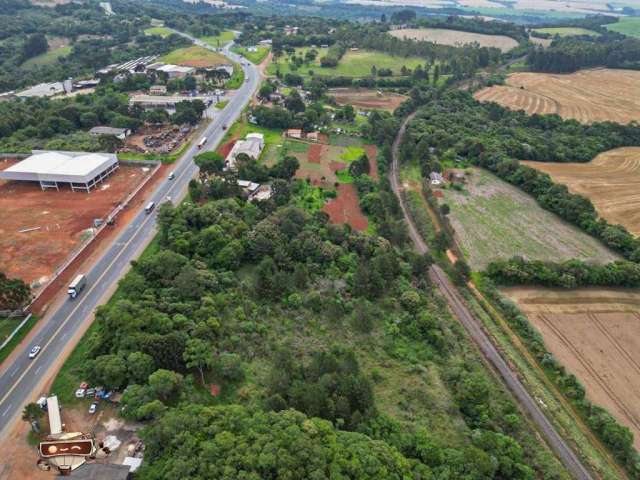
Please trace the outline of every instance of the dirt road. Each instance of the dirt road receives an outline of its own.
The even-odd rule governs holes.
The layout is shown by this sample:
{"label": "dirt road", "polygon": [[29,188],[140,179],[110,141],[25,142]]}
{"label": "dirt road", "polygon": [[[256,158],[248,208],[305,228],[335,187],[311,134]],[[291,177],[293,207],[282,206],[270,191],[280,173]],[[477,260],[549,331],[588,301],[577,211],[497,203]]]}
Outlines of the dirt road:
{"label": "dirt road", "polygon": [[[480,321],[473,316],[465,304],[461,295],[443,270],[435,264],[429,270],[430,280],[437,286],[449,305],[450,309],[467,331],[485,357],[502,379],[511,392],[522,409],[534,423],[563,464],[576,480],[593,480],[592,476],[574,452],[560,435],[542,411],[537,403],[518,378],[517,373],[511,370],[507,363],[482,327]],[[401,191],[399,176],[399,147],[409,122],[414,118],[415,114],[411,114],[403,122],[392,147],[392,162],[390,172],[390,180],[392,188],[400,203],[403,214],[408,227],[409,235],[419,253],[426,253],[428,248],[415,226],[406,206]]]}

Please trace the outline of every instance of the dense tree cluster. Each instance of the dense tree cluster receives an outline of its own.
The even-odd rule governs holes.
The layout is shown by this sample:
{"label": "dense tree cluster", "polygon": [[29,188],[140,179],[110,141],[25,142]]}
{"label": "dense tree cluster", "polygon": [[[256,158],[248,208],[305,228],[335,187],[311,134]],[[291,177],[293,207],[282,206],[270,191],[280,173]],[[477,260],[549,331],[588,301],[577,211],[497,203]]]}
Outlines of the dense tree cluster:
{"label": "dense tree cluster", "polygon": [[8,278],[4,272],[0,272],[0,310],[16,310],[24,307],[31,297],[31,292],[29,286],[19,279],[15,278]]}
{"label": "dense tree cluster", "polygon": [[549,287],[573,288],[591,286],[618,287],[625,287],[636,288],[640,286],[640,264],[627,261],[618,261],[603,265],[587,263],[579,260],[571,260],[561,263],[554,263],[538,261],[529,261],[518,257],[507,260],[492,262],[485,273],[497,283],[504,285],[539,285]]}
{"label": "dense tree cluster", "polygon": [[556,115],[527,115],[523,112],[513,112],[494,103],[481,104],[465,92],[452,92],[436,97],[422,108],[410,126],[401,149],[402,159],[415,159],[421,166],[424,177],[436,169],[442,160],[464,159],[491,171],[504,180],[521,188],[535,198],[541,206],[598,238],[611,248],[634,261],[640,260],[640,242],[621,226],[611,224],[600,218],[591,202],[585,197],[570,193],[566,186],[553,183],[550,176],[518,163],[519,159],[562,162],[584,162],[592,160],[598,153],[617,147],[640,145],[640,128],[635,124],[624,125],[608,122],[583,125],[574,120],[564,120]]}

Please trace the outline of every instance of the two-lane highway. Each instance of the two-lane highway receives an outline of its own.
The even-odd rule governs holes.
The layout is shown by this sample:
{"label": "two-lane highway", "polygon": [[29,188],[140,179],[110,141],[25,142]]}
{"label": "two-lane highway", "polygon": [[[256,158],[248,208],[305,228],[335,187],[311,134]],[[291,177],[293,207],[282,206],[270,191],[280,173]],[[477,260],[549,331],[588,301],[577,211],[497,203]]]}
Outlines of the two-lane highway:
{"label": "two-lane highway", "polygon": [[[0,379],[0,436],[4,435],[19,415],[24,405],[38,397],[42,392],[37,390],[43,381],[55,374],[54,365],[65,350],[69,342],[88,320],[97,306],[101,304],[128,268],[129,263],[136,258],[155,235],[156,211],[148,214],[141,209],[126,228],[86,274],[88,284],[77,299],[64,301],[56,310],[50,312],[36,325],[37,330],[30,344],[23,345],[12,363],[3,367]],[[246,80],[233,96],[225,108],[217,114],[204,133],[208,140],[204,150],[214,149],[222,139],[225,132],[223,125],[230,126],[240,115],[259,85],[260,75],[256,67],[248,61],[230,51],[227,45],[223,53],[232,60],[242,65]],[[175,201],[183,197],[187,191],[189,181],[198,173],[192,157],[202,152],[196,146],[197,140],[175,163],[174,180],[165,179],[149,198],[159,206],[169,196]],[[33,345],[40,345],[43,349],[35,359],[28,359],[28,353]],[[209,49],[216,49],[188,36],[195,43]]]}

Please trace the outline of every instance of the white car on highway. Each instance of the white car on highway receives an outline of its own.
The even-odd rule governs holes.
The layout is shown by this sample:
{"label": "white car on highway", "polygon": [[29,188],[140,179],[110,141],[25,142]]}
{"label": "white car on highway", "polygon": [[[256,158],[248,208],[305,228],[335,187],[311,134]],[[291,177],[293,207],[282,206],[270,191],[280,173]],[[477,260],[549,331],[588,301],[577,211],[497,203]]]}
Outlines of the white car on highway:
{"label": "white car on highway", "polygon": [[39,345],[35,345],[30,351],[28,356],[29,356],[30,359],[34,359],[38,354],[40,352],[41,348]]}

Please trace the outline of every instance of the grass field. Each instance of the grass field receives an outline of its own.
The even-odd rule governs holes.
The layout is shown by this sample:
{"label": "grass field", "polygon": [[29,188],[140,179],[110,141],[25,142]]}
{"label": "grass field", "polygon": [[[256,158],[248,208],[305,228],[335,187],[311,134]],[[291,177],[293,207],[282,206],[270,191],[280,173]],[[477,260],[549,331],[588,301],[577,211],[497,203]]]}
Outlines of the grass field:
{"label": "grass field", "polygon": [[640,17],[622,17],[615,23],[611,24],[607,24],[606,27],[609,30],[621,33],[628,36],[640,38]]}
{"label": "grass field", "polygon": [[202,47],[194,46],[182,48],[173,51],[161,58],[160,61],[167,63],[194,67],[199,68],[210,67],[222,64],[228,64],[229,60],[221,54],[211,51]]}
{"label": "grass field", "polygon": [[253,63],[256,64],[260,64],[267,56],[269,52],[270,48],[263,46],[258,46],[257,51],[253,52],[249,52],[246,47],[235,47],[235,46],[231,49],[235,52],[243,56]]}
{"label": "grass field", "polygon": [[541,208],[532,197],[483,170],[472,169],[463,193],[450,188],[444,190],[444,198],[439,202],[449,204],[451,211],[449,218],[456,233],[456,238],[460,245],[466,258],[473,270],[483,270],[491,261],[520,255],[529,259],[559,261],[577,258],[605,263],[619,258],[595,239],[578,229],[565,223],[557,216]]}
{"label": "grass field", "polygon": [[29,67],[45,65],[52,64],[60,58],[64,57],[70,54],[73,48],[69,45],[65,45],[60,47],[51,49],[45,53],[29,59],[22,64],[23,67]]}
{"label": "grass field", "polygon": [[389,32],[393,37],[411,39],[421,41],[426,41],[444,45],[459,46],[476,43],[483,47],[491,47],[498,48],[504,52],[510,50],[518,45],[517,41],[509,37],[501,35],[491,35],[467,32],[462,31],[436,28],[422,28],[418,29],[405,29],[393,30]]}
{"label": "grass field", "polygon": [[234,32],[227,30],[220,32],[220,34],[216,36],[210,36],[200,37],[200,41],[201,40],[216,48],[220,48],[235,38]]}
{"label": "grass field", "polygon": [[549,174],[555,182],[566,185],[570,191],[585,196],[592,201],[600,216],[613,224],[621,224],[635,235],[640,235],[640,147],[625,147],[602,153],[590,162],[582,163],[522,162],[524,164]]}
{"label": "grass field", "polygon": [[175,32],[171,29],[166,27],[152,27],[145,30],[143,31],[147,35],[157,35],[163,37],[167,37],[173,33]]}
{"label": "grass field", "polygon": [[634,435],[636,450],[640,445],[640,317],[640,293],[635,290],[594,288],[573,290],[566,290],[518,287],[504,289],[504,293],[515,301],[541,333],[549,350],[567,370],[577,376],[586,389],[587,395],[594,403],[603,406],[623,424],[630,428]]}
{"label": "grass field", "polygon": [[584,35],[595,36],[599,36],[601,35],[597,32],[583,28],[565,27],[552,27],[548,28],[540,28],[534,29],[535,32],[548,34],[553,35],[557,35],[561,37],[572,36]]}
{"label": "grass field", "polygon": [[[318,49],[318,54],[315,61],[304,64],[297,70],[291,69],[291,65],[286,58],[279,59],[278,63],[272,62],[267,69],[267,74],[274,75],[278,69],[282,75],[289,73],[296,73],[303,76],[308,76],[311,69],[317,75],[354,77],[354,78],[371,76],[371,70],[374,65],[378,69],[391,69],[394,76],[399,76],[402,65],[412,70],[418,65],[424,66],[425,60],[418,57],[404,57],[394,56],[381,52],[365,50],[347,51],[336,67],[324,68],[320,66],[320,58],[326,54],[327,49]],[[308,48],[296,48],[296,56],[303,56]]]}
{"label": "grass field", "polygon": [[474,96],[479,101],[492,101],[514,110],[523,110],[529,114],[557,114],[566,119],[575,119],[586,124],[598,121],[611,121],[624,124],[640,120],[640,72],[631,70],[613,69],[580,70],[571,74],[555,74],[524,72],[515,73],[508,76],[506,84],[489,87],[476,92]]}

